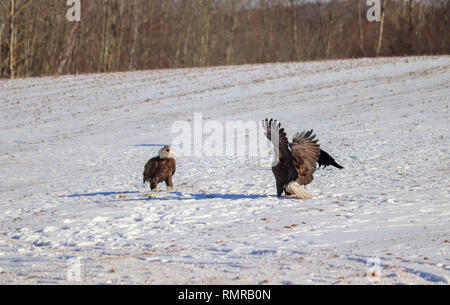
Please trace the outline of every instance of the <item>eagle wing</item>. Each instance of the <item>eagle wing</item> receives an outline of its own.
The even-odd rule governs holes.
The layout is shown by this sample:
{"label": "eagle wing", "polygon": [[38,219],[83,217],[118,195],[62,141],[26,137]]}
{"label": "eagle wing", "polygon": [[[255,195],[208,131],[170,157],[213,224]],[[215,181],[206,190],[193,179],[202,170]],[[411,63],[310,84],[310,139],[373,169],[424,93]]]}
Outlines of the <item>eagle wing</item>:
{"label": "eagle wing", "polygon": [[315,172],[321,151],[320,146],[315,138],[316,137],[313,133],[313,130],[309,131],[304,131],[295,135],[293,140],[292,147],[292,160],[295,168],[298,174],[297,182],[301,185],[307,185],[312,182],[314,172]]}
{"label": "eagle wing", "polygon": [[173,163],[173,168],[172,175],[174,175],[176,171],[176,161],[177,160],[173,159],[172,158],[173,162],[172,165]]}
{"label": "eagle wing", "polygon": [[276,157],[277,162],[283,162],[290,158],[289,143],[286,132],[285,132],[284,128],[281,128],[281,124],[275,120],[271,119],[265,119],[263,122],[263,129],[264,127],[266,137],[271,141],[274,146]]}
{"label": "eagle wing", "polygon": [[143,175],[143,183],[144,183],[148,181],[149,183],[153,176],[154,177],[157,170],[159,166],[159,161],[158,163],[159,158],[157,157],[155,157],[148,161],[146,165],[145,164],[145,169]]}

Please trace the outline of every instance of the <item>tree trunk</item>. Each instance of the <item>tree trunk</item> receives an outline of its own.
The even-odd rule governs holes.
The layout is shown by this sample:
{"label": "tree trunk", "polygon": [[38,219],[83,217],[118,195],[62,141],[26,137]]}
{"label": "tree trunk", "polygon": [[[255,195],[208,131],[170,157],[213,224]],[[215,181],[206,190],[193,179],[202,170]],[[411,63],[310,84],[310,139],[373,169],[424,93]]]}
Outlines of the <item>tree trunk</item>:
{"label": "tree trunk", "polygon": [[[174,59],[172,54],[169,55],[166,48],[168,45],[167,41],[170,34],[169,28],[170,26],[170,18],[172,10],[170,6],[171,0],[165,0],[163,4],[161,23],[160,27],[161,29],[161,36],[166,38],[164,42],[160,42],[158,57],[158,64],[157,68],[164,67],[172,67]],[[170,39],[169,42],[170,44]]]}
{"label": "tree trunk", "polygon": [[325,52],[325,57],[326,59],[330,59],[331,55],[331,51],[333,40],[333,32],[332,32],[335,27],[334,4],[332,0],[330,4],[331,5],[329,14],[328,15],[328,20],[326,21],[327,25],[326,27],[327,29],[327,36]]}
{"label": "tree trunk", "polygon": [[67,69],[67,67],[72,61],[73,53],[75,42],[75,31],[77,30],[79,23],[75,22],[71,31],[70,31],[68,43],[67,42],[66,48],[64,52],[63,58],[60,62],[58,66],[57,73],[59,75],[66,73]]}
{"label": "tree trunk", "polygon": [[118,35],[118,40],[116,48],[115,58],[114,65],[114,71],[118,71],[122,69],[121,64],[123,45],[123,41],[125,29],[124,25],[125,23],[124,13],[125,7],[125,0],[120,0],[119,16],[119,20],[118,23],[120,23],[120,31]]}
{"label": "tree trunk", "polygon": [[298,24],[296,16],[296,13],[295,0],[290,0],[290,6],[289,11],[290,9],[290,15],[292,31],[292,50],[291,61],[296,61],[299,59],[298,42]]}
{"label": "tree trunk", "polygon": [[37,37],[36,36],[38,32],[37,23],[32,23],[29,28],[27,28],[24,32],[24,55],[25,55],[24,59],[24,63],[22,68],[23,72],[18,71],[17,73],[24,76],[28,77],[32,75],[33,59],[34,61],[35,55],[35,45]]}
{"label": "tree trunk", "polygon": [[226,64],[226,65],[230,65],[232,63],[233,57],[233,43],[235,32],[237,28],[237,20],[238,22],[237,13],[237,0],[232,0],[231,3],[231,13],[228,32],[227,35],[226,60],[225,58]]}
{"label": "tree trunk", "polygon": [[[65,38],[65,34],[61,34],[60,30],[64,28],[61,25],[61,19],[64,19],[63,24],[67,20],[59,14],[53,14],[50,20],[51,34],[47,43],[51,49],[50,53],[55,55],[60,53],[63,49],[62,45],[61,40]],[[46,75],[47,74],[55,73],[55,69],[59,64],[59,56],[52,56],[45,62],[47,62],[46,66],[44,70]],[[56,7],[58,0],[54,0],[52,4]]]}
{"label": "tree trunk", "polygon": [[414,30],[413,17],[413,13],[415,5],[415,0],[409,0],[408,20],[409,27],[409,31],[411,34]]}
{"label": "tree trunk", "polygon": [[[144,36],[141,40],[144,47],[145,52],[145,66],[153,68],[156,60],[153,47],[153,32],[154,28],[157,23],[158,19],[155,15],[158,10],[158,8],[155,0],[146,2],[145,17],[144,22],[146,25],[145,33],[140,34]],[[144,51],[141,51],[142,54]],[[163,12],[160,13],[163,14]]]}
{"label": "tree trunk", "polygon": [[136,2],[134,3],[133,16],[133,30],[132,34],[133,34],[131,50],[130,53],[128,70],[130,70],[131,71],[135,69],[135,65],[136,59],[135,61],[136,51],[136,47],[138,38],[139,30],[139,10],[138,3]]}
{"label": "tree trunk", "polygon": [[[181,66],[186,66],[188,61],[187,55],[188,55],[189,42],[194,40],[191,36],[192,28],[195,15],[193,6],[189,6],[190,8],[184,13],[188,16],[187,19],[187,24],[185,33],[183,39],[184,39],[183,44],[183,46],[181,58]],[[192,58],[189,58],[189,62],[191,63],[193,62]],[[192,1],[187,0],[190,2]]]}
{"label": "tree trunk", "polygon": [[273,15],[271,11],[272,9],[265,0],[261,0],[262,10],[263,8],[262,17],[262,21],[264,30],[262,34],[263,36],[263,42],[259,51],[259,55],[256,60],[257,63],[267,62],[274,61],[271,55],[271,51],[273,50],[273,26],[272,21],[273,21],[270,17]]}
{"label": "tree trunk", "polygon": [[362,0],[357,0],[358,2],[358,16],[359,34],[359,44],[362,55],[363,57],[366,54],[364,46],[364,35],[362,19],[361,2]]}
{"label": "tree trunk", "polygon": [[102,29],[102,39],[100,55],[99,62],[100,66],[99,68],[100,72],[106,72],[110,69],[109,65],[110,43],[110,31],[109,27],[110,19],[110,7],[111,5],[108,0],[104,0],[102,6],[103,10]]}
{"label": "tree trunk", "polygon": [[208,63],[209,40],[210,30],[210,16],[211,4],[211,0],[205,0],[205,1],[200,8],[201,20],[201,25],[199,30],[201,31],[200,42],[200,53],[198,63],[198,65],[202,66],[206,66]]}
{"label": "tree trunk", "polygon": [[378,36],[376,50],[376,57],[378,57],[380,55],[382,46],[383,34],[384,25],[385,15],[385,10],[388,0],[381,0],[382,2],[381,15],[381,19],[378,26]]}
{"label": "tree trunk", "polygon": [[15,67],[15,59],[16,61],[15,54],[16,44],[17,30],[15,22],[16,16],[16,1],[14,0],[10,0],[10,27],[9,48],[9,64],[10,78],[14,80],[16,72]]}
{"label": "tree trunk", "polygon": [[0,19],[0,78],[4,77],[3,76],[3,66],[4,62],[2,48],[3,50],[3,34],[5,25],[4,16],[1,16]]}

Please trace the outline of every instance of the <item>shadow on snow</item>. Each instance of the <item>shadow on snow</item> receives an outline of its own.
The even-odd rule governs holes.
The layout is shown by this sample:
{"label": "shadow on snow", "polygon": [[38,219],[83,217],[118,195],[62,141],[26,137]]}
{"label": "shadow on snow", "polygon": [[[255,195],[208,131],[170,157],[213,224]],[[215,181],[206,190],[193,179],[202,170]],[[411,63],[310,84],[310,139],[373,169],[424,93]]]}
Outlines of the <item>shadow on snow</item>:
{"label": "shadow on snow", "polygon": [[65,195],[59,196],[60,198],[64,197],[65,198],[86,197],[105,196],[122,195],[137,194],[140,192],[136,191],[126,191],[124,192],[99,192],[93,193],[77,194]]}
{"label": "shadow on snow", "polygon": [[201,193],[197,194],[193,193],[189,193],[171,192],[174,196],[168,197],[162,197],[140,198],[135,198],[125,199],[125,201],[143,201],[141,200],[149,201],[158,200],[165,201],[180,200],[178,201],[197,200],[202,200],[219,199],[230,200],[253,199],[257,199],[273,197],[270,195],[261,195],[253,194],[255,195],[233,194],[215,194]]}
{"label": "shadow on snow", "polygon": [[[265,195],[252,194],[248,195],[240,194],[223,194],[201,193],[197,194],[193,193],[170,192],[165,194],[175,195],[168,197],[157,197],[158,193],[154,194],[154,197],[132,198],[117,198],[124,201],[149,201],[158,200],[162,201],[183,200],[200,200],[219,199],[230,200],[253,199],[257,199],[275,197],[274,195],[270,195],[264,194]],[[140,191],[125,191],[123,192],[101,192],[87,193],[64,195],[58,197],[63,198],[68,198],[91,197],[102,196],[106,197],[113,196],[124,196],[136,194],[140,194]]]}

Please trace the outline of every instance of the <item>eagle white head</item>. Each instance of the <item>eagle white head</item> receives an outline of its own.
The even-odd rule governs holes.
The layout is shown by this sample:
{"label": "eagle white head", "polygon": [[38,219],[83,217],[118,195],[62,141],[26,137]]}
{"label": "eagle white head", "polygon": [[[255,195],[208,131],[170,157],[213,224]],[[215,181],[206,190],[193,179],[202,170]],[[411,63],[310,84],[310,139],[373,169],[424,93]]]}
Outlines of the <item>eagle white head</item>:
{"label": "eagle white head", "polygon": [[164,159],[168,159],[172,158],[172,150],[170,146],[165,146],[160,150],[158,154],[159,158]]}

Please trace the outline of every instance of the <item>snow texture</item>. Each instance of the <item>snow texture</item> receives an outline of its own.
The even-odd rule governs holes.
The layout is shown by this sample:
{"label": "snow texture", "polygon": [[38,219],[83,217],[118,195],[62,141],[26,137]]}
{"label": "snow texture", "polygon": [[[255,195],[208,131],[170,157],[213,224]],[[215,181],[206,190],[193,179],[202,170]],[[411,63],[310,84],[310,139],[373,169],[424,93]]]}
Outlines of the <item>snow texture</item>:
{"label": "snow texture", "polygon": [[[449,136],[450,56],[369,59],[133,72],[8,80],[0,83],[0,283],[7,284],[321,284],[448,284],[450,277],[449,241],[450,237]],[[309,200],[277,198],[270,166],[250,157],[178,157],[173,191],[163,191],[149,198],[150,186],[141,184],[144,164],[177,135],[170,132],[174,121],[192,121],[195,113],[201,113],[204,120],[261,121],[267,117],[279,119],[291,138],[298,131],[314,128],[322,148],[331,154],[345,169],[330,168],[317,170],[313,183],[305,188],[315,197]]]}

